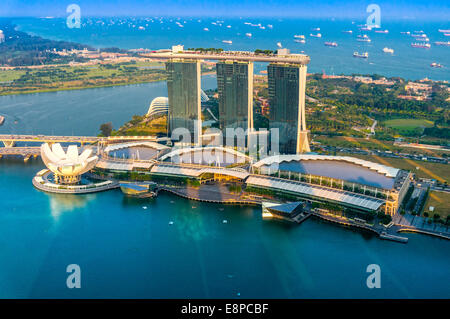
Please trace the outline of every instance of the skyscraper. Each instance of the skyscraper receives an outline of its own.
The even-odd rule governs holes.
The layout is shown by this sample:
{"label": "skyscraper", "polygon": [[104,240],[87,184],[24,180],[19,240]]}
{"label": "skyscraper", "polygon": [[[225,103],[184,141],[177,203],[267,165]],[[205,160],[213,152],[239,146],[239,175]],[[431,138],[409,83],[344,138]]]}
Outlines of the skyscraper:
{"label": "skyscraper", "polygon": [[[166,62],[168,95],[169,103],[169,136],[172,136],[173,131],[178,128],[186,128],[191,133],[191,141],[198,145],[201,134],[201,64],[200,60],[193,61],[183,60],[171,61]],[[197,119],[197,125],[194,124]]]}
{"label": "skyscraper", "polygon": [[217,76],[217,82],[219,98],[219,115],[220,127],[223,131],[227,128],[243,128],[244,130],[253,128],[253,62],[247,62],[225,61],[216,64]]}
{"label": "skyscraper", "polygon": [[305,116],[305,101],[306,65],[292,64],[284,64],[270,63],[268,66],[268,90],[270,109],[269,122],[270,128],[279,128],[279,147],[280,153],[290,154],[301,153],[310,151],[307,135]]}

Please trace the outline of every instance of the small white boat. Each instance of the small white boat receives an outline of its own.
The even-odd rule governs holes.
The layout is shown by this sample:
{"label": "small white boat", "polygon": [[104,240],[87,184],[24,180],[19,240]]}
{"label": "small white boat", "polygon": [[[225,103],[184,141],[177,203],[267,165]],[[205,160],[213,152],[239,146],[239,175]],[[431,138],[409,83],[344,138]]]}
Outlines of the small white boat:
{"label": "small white boat", "polygon": [[173,221],[169,221],[169,225],[173,225],[175,223]]}
{"label": "small white boat", "polygon": [[294,42],[305,44],[306,42],[306,40],[304,39],[294,39]]}
{"label": "small white boat", "polygon": [[310,36],[312,37],[321,38],[322,37],[321,33],[313,34],[311,32]]}
{"label": "small white boat", "polygon": [[252,33],[246,33],[245,35],[250,38],[251,36],[252,38]]}
{"label": "small white boat", "polygon": [[383,52],[386,53],[394,54],[394,50],[391,48],[385,47],[384,49],[383,47]]}
{"label": "small white boat", "polygon": [[282,48],[282,46],[281,42],[278,42],[277,44],[278,48]]}
{"label": "small white boat", "polygon": [[294,38],[305,39],[305,36],[303,35],[294,35]]}
{"label": "small white boat", "polygon": [[5,120],[5,117],[1,116],[0,117],[0,126],[4,124]]}
{"label": "small white boat", "polygon": [[221,42],[228,44],[232,44],[232,41],[230,40],[224,40]]}

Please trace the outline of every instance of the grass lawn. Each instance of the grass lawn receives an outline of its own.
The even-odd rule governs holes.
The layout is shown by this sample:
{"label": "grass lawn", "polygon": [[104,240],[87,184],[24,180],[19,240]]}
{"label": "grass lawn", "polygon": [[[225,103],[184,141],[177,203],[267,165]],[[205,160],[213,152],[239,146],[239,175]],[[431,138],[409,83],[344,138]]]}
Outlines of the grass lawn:
{"label": "grass lawn", "polygon": [[[428,212],[432,217],[435,213],[439,214],[444,220],[449,214],[450,216],[450,193],[431,191],[430,194],[424,207],[424,212]],[[429,209],[430,205],[434,207],[434,211],[430,213]]]}
{"label": "grass lawn", "polygon": [[382,122],[388,127],[390,127],[399,131],[412,131],[417,128],[424,127],[432,127],[434,123],[431,121],[423,119],[391,119],[393,120],[389,120]]}

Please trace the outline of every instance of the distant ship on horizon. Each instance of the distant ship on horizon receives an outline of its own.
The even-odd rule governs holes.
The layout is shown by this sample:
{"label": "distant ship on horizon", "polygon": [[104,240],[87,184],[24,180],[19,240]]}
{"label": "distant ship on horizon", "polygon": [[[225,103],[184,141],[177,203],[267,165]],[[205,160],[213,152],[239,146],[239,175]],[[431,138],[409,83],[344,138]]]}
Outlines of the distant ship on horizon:
{"label": "distant ship on horizon", "polygon": [[418,48],[424,48],[428,49],[432,46],[428,43],[411,43],[411,47]]}
{"label": "distant ship on horizon", "polygon": [[442,68],[443,66],[444,65],[434,62],[430,64],[431,67],[438,68]]}
{"label": "distant ship on horizon", "polygon": [[441,41],[434,42],[436,45],[441,46],[450,46],[450,41],[445,42]]}
{"label": "distant ship on horizon", "polygon": [[327,46],[332,47],[336,47],[339,45],[335,42],[325,42],[324,45]]}
{"label": "distant ship on horizon", "polygon": [[358,35],[357,37],[357,41],[364,42],[371,42],[371,39],[366,35]]}
{"label": "distant ship on horizon", "polygon": [[354,52],[353,55],[353,57],[362,58],[368,58],[369,56],[368,52],[361,53],[357,52]]}

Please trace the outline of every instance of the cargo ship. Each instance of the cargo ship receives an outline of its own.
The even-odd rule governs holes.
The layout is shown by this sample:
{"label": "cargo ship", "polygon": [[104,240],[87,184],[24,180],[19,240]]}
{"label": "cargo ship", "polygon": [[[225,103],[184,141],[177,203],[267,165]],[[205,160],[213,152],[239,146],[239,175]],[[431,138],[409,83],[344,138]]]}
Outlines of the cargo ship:
{"label": "cargo ship", "polygon": [[446,42],[440,41],[435,42],[436,45],[443,46],[450,46],[450,41]]}
{"label": "cargo ship", "polygon": [[418,48],[424,48],[428,49],[432,46],[428,43],[411,43],[411,47]]}
{"label": "cargo ship", "polygon": [[336,47],[339,45],[335,42],[325,42],[324,45],[327,46],[332,47]]}
{"label": "cargo ship", "polygon": [[371,39],[367,37],[365,38],[357,38],[357,41],[362,42],[366,42],[370,43],[371,41]]}
{"label": "cargo ship", "polygon": [[362,58],[368,58],[369,54],[368,56],[368,52],[361,53],[357,52],[354,52],[353,55],[353,57]]}
{"label": "cargo ship", "polygon": [[148,197],[152,198],[157,196],[157,184],[153,182],[120,182],[120,188],[123,193],[128,196],[143,198],[148,198]]}
{"label": "cargo ship", "polygon": [[5,117],[1,116],[0,117],[0,126],[2,126],[3,125],[5,121]]}
{"label": "cargo ship", "polygon": [[442,68],[443,66],[444,65],[434,62],[430,64],[431,67],[436,68]]}

